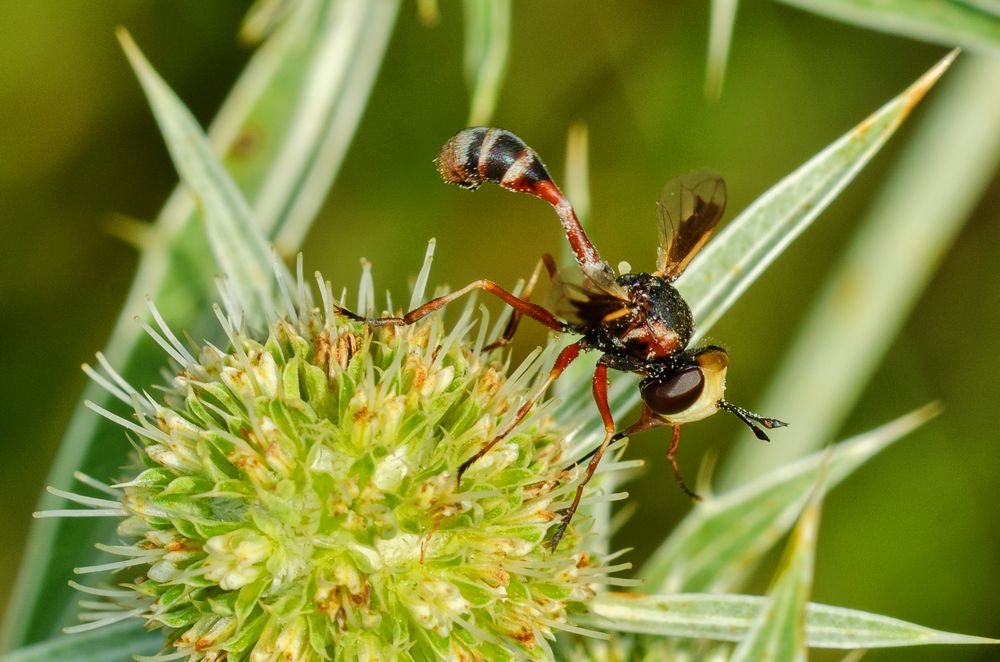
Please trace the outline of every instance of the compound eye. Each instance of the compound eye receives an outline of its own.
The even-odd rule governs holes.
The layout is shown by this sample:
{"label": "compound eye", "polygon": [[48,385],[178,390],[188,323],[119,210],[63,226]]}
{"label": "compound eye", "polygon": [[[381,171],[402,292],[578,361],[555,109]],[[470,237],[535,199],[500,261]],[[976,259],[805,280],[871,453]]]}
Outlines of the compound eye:
{"label": "compound eye", "polygon": [[675,373],[666,379],[658,379],[644,382],[640,388],[641,396],[646,405],[655,413],[663,415],[677,414],[684,411],[697,401],[704,388],[705,380],[701,369],[696,366],[691,366]]}

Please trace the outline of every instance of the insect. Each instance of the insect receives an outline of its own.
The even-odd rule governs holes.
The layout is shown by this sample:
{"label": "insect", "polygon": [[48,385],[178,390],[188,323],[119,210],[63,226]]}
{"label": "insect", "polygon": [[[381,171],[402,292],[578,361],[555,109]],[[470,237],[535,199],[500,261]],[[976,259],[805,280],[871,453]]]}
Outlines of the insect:
{"label": "insect", "polygon": [[[537,154],[512,132],[496,128],[477,127],[462,130],[445,143],[437,158],[437,168],[445,181],[473,190],[487,180],[507,189],[539,197],[554,207],[584,279],[581,287],[572,288],[570,319],[561,319],[547,309],[528,300],[538,274],[538,268],[520,297],[483,278],[449,294],[432,300],[401,316],[367,319],[342,309],[341,314],[376,325],[408,325],[477,288],[493,294],[513,308],[512,319],[495,345],[509,343],[520,319],[526,315],[555,331],[581,336],[561,351],[542,386],[519,409],[513,419],[459,468],[458,477],[512,431],[550,386],[583,351],[601,351],[592,380],[592,392],[606,431],[601,444],[590,453],[586,472],[549,545],[556,548],[579,504],[584,489],[612,441],[664,425],[673,427],[667,456],[679,485],[691,498],[698,498],[684,483],[676,458],[682,425],[710,416],[721,410],[734,414],[762,440],[769,440],[764,430],[784,426],[784,422],[759,415],[725,401],[724,392],[729,357],[723,348],[712,345],[689,347],[695,325],[689,307],[673,284],[708,240],[724,212],[727,191],[720,175],[708,170],[691,171],[667,182],[659,201],[659,243],[656,270],[651,273],[627,273],[617,276],[588,238],[572,206],[553,181]],[[641,414],[636,422],[617,433],[608,401],[608,369],[640,374]],[[550,255],[541,257],[552,279],[559,275]]]}

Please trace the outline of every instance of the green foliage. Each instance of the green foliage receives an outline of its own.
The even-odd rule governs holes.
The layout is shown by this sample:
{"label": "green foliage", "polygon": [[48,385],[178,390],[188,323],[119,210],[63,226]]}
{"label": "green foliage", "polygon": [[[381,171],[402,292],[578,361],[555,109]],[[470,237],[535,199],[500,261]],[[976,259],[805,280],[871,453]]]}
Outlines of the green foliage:
{"label": "green foliage", "polygon": [[[1000,159],[1000,89],[994,84],[1000,76],[1000,59],[991,56],[967,55],[928,104],[927,112],[917,124],[916,132],[903,146],[898,162],[875,197],[838,266],[817,295],[808,319],[803,322],[797,342],[788,350],[761,402],[762,411],[785,410],[802,423],[796,443],[760,453],[758,439],[746,438],[728,453],[719,476],[722,485],[733,485],[777,467],[826,444],[846,416],[939,266],[940,261],[983,193]],[[830,383],[839,385],[822,399],[812,397]]]}
{"label": "green foliage", "polygon": [[[218,153],[224,154],[223,163],[253,208],[256,225],[273,241],[286,236],[286,248],[294,250],[304,233],[303,219],[311,220],[338,167],[360,116],[360,110],[374,79],[395,15],[396,2],[357,3],[332,1],[299,3],[274,27],[237,82],[209,132]],[[204,239],[201,213],[184,189],[177,189],[150,230],[130,293],[104,353],[125,378],[141,385],[156,382],[162,362],[161,351],[133,319],[150,296],[170,323],[197,336],[215,321],[209,304],[215,293],[212,280],[219,270]],[[107,526],[98,520],[47,520],[34,527],[12,601],[19,606],[5,618],[3,642],[10,648],[46,639],[75,620],[74,592],[64,583],[73,565],[87,565],[97,556],[91,545],[108,535]],[[110,407],[111,396],[93,383],[86,389],[77,406],[47,480],[50,484],[71,487],[75,471],[100,476],[112,476],[124,461],[128,448],[120,442],[120,430],[82,406],[86,400]],[[340,34],[354,35],[353,50],[341,51]],[[39,506],[47,509],[57,502],[44,494]],[[331,82],[329,72],[341,72]]]}
{"label": "green foliage", "polygon": [[986,0],[780,0],[786,3],[843,21],[869,28],[912,37],[951,46],[957,44],[996,53],[1000,47],[1000,15],[996,3]]}
{"label": "green foliage", "polygon": [[248,318],[247,323],[258,330],[275,314],[272,304],[275,297],[271,266],[273,262],[265,237],[256,222],[251,208],[212,150],[211,145],[193,117],[149,64],[126,31],[119,30],[119,39],[146,93],[184,185],[194,197],[202,215],[206,233],[217,265],[227,276]]}
{"label": "green foliage", "polygon": [[[767,598],[732,594],[695,594],[647,595],[607,593],[597,597],[590,603],[593,617],[580,619],[588,625],[659,636],[692,638],[734,642],[743,641],[767,602]],[[938,644],[995,644],[997,640],[942,632],[885,617],[847,609],[810,603],[806,609],[806,641],[809,646],[817,648],[855,649]]]}
{"label": "green foliage", "polygon": [[509,49],[511,0],[464,0],[465,36],[464,56],[466,77],[471,93],[470,108],[468,122],[469,127],[489,124],[497,103],[505,75]]}
{"label": "green foliage", "polygon": [[819,452],[717,497],[711,496],[697,506],[657,549],[638,574],[646,583],[647,590],[666,593],[732,590],[743,585],[762,558],[786,533],[799,516],[803,506],[819,480],[820,473],[824,472],[823,490],[833,487],[874,456],[924,423],[937,412],[938,406],[930,405],[861,436],[838,443],[831,453]]}
{"label": "green foliage", "polygon": [[[264,323],[290,294],[271,287],[269,242],[284,253],[295,249],[317,211],[351,139],[395,17],[397,2],[331,2],[262,2],[247,24],[250,32],[270,35],[221,113],[214,132],[215,148],[227,156],[215,157],[190,114],[131,45],[125,46],[148,94],[181,177],[195,200],[177,192],[150,235],[126,310],[132,310],[140,294],[182,293],[165,313],[172,326],[201,332],[210,316],[206,302],[210,277],[221,269],[256,326]],[[573,621],[579,625],[623,633],[736,642],[735,659],[803,659],[806,647],[857,648],[927,644],[996,643],[986,639],[945,633],[867,613],[808,603],[821,495],[876,453],[920,424],[937,409],[930,406],[858,438],[775,471],[698,506],[663,544],[641,573],[654,595],[599,593]],[[953,52],[910,88],[757,199],[711,243],[679,282],[704,334],[872,158],[953,59]],[[6,630],[8,646],[17,649],[2,660],[82,659],[80,651],[111,661],[147,647],[155,637],[124,623],[68,639],[54,634],[71,619],[68,610],[53,618],[51,605],[68,603],[70,593],[63,585],[69,568],[94,562],[89,541],[109,536],[104,527],[82,519],[37,527]],[[509,49],[510,4],[467,3],[467,72],[473,91],[471,117],[484,123],[494,110]],[[900,31],[920,37],[994,47],[1000,40],[989,4],[980,0],[963,4],[917,3]],[[122,462],[124,445],[116,426],[98,423],[79,409],[49,480],[66,488],[75,470],[107,476]],[[106,353],[131,383],[148,385],[160,364],[147,340],[119,325]],[[903,5],[812,0],[791,2],[876,27],[898,29]],[[768,598],[697,591],[737,590],[798,517],[799,523]],[[577,420],[590,404],[586,380],[578,380],[560,407],[550,409],[557,419]],[[612,396],[616,418],[624,417],[636,402],[635,387],[624,378]],[[593,549],[608,550],[611,520],[606,506],[598,504]],[[592,415],[574,439],[577,455],[593,445],[598,434]],[[262,142],[249,159],[234,158],[236,145],[264,127]],[[903,280],[925,281],[932,261],[920,253],[911,261],[921,268]],[[970,166],[992,164],[997,150],[990,139]],[[864,370],[855,370],[844,389],[854,395],[862,387]],[[297,373],[282,384],[288,390],[316,382]],[[974,186],[964,193],[966,203],[951,222],[957,224],[978,190]],[[924,251],[940,250],[950,237],[946,229]],[[646,640],[623,635],[620,645],[641,647]],[[615,492],[614,475],[603,475],[602,488]],[[103,408],[107,398],[90,390],[86,396]],[[894,330],[885,326],[876,333],[885,344]],[[560,649],[570,657],[571,643],[562,639]],[[184,494],[190,483],[170,487]],[[448,642],[436,640],[443,655]],[[984,60],[979,77],[991,69]],[[904,178],[903,192],[915,185]]]}
{"label": "green foliage", "polygon": [[66,636],[56,636],[7,654],[1,658],[6,662],[127,662],[134,659],[135,654],[153,654],[161,647],[163,638],[161,633],[144,631],[138,621],[129,621],[81,634]]}
{"label": "green foliage", "polygon": [[869,161],[895,131],[952,62],[958,52],[952,52],[911,86],[761,196],[728,225],[678,280],[678,287],[692,306],[692,313],[699,322],[698,333],[701,338],[732,304],[780,254],[821,212]]}

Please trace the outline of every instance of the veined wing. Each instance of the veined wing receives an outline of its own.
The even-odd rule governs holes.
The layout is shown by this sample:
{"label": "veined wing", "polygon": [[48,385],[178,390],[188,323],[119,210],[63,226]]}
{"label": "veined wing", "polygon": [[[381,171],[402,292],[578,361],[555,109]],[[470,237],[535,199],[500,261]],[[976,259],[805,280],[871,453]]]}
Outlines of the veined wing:
{"label": "veined wing", "polygon": [[549,254],[542,256],[550,277],[551,285],[549,296],[548,307],[559,316],[573,323],[589,327],[599,324],[608,317],[629,306],[629,302],[624,298],[608,292],[594,283],[577,269],[559,270]]}
{"label": "veined wing", "polygon": [[661,194],[658,206],[659,218],[659,240],[657,274],[671,281],[678,277],[708,240],[722,216],[726,205],[726,186],[720,174],[708,169],[701,169],[685,173],[668,181]]}

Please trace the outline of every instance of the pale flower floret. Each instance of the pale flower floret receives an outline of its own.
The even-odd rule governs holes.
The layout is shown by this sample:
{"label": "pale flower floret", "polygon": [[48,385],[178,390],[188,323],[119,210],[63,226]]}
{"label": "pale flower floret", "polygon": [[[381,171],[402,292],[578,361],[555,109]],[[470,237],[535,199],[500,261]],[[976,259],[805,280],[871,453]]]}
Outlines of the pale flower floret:
{"label": "pale flower floret", "polygon": [[451,383],[454,377],[454,367],[448,366],[426,377],[420,387],[420,395],[425,398],[431,397],[444,391]]}
{"label": "pale flower floret", "polygon": [[[142,522],[142,529],[146,529],[146,522],[151,519],[168,517],[169,513],[164,509],[158,506],[148,495],[138,491],[127,491],[122,498],[122,505],[130,512],[138,516],[136,519],[130,518],[124,522],[133,527],[138,522]],[[117,529],[126,536],[129,533],[122,531],[121,525]],[[154,459],[154,453],[149,456]],[[168,463],[163,466],[170,466]]]}
{"label": "pale flower floret", "polygon": [[378,541],[377,548],[380,564],[388,568],[399,568],[419,561],[420,545],[420,538],[412,534],[400,534],[388,539]]}
{"label": "pale flower floret", "polygon": [[470,604],[453,584],[426,575],[403,600],[413,615],[414,619],[441,636],[447,636],[451,630],[456,619],[466,614],[470,608]]}
{"label": "pale flower floret", "polygon": [[[352,595],[358,595],[365,590],[367,579],[359,568],[354,564],[342,561],[333,565],[330,574],[335,581],[342,587],[347,589],[348,593]],[[368,563],[364,569],[368,572],[374,572],[381,569],[382,565],[374,550],[356,544],[352,549],[354,553],[363,555]]]}
{"label": "pale flower floret", "polygon": [[263,571],[259,566],[272,552],[273,546],[267,538],[247,530],[241,529],[228,534],[211,538],[203,545],[208,558],[204,563],[206,579],[217,582],[225,590],[235,590],[255,581]]}
{"label": "pale flower floret", "polygon": [[146,574],[151,579],[155,581],[164,583],[171,582],[178,578],[182,575],[182,570],[177,565],[170,561],[162,560],[151,565],[148,569]]}
{"label": "pale flower floret", "polygon": [[221,377],[224,383],[235,393],[243,397],[251,398],[258,395],[266,397],[273,397],[277,394],[279,378],[278,367],[273,357],[267,352],[260,349],[250,348],[247,352],[247,359],[250,363],[249,368],[245,365],[229,365],[224,367],[221,372]]}
{"label": "pale flower floret", "polygon": [[399,427],[406,413],[407,402],[404,396],[400,395],[395,397],[387,397],[383,398],[377,411],[374,416],[377,420],[377,424],[380,435],[389,438],[397,436],[399,432]]}
{"label": "pale flower floret", "polygon": [[251,354],[252,375],[255,382],[257,394],[266,397],[273,397],[277,394],[279,381],[279,372],[278,367],[274,358],[271,354],[265,351],[259,351],[259,353]]}
{"label": "pale flower floret", "polygon": [[384,491],[396,488],[399,484],[408,474],[408,469],[405,459],[409,452],[409,450],[406,446],[402,446],[388,455],[380,461],[375,471],[373,478],[373,482],[377,488]]}
{"label": "pale flower floret", "polygon": [[152,461],[163,466],[180,471],[188,470],[191,466],[182,460],[180,456],[171,449],[159,444],[155,444],[146,447],[145,451]]}
{"label": "pale flower floret", "polygon": [[516,443],[512,442],[498,444],[485,456],[479,461],[484,469],[496,470],[497,469],[511,466],[518,458],[520,454],[520,449]]}

